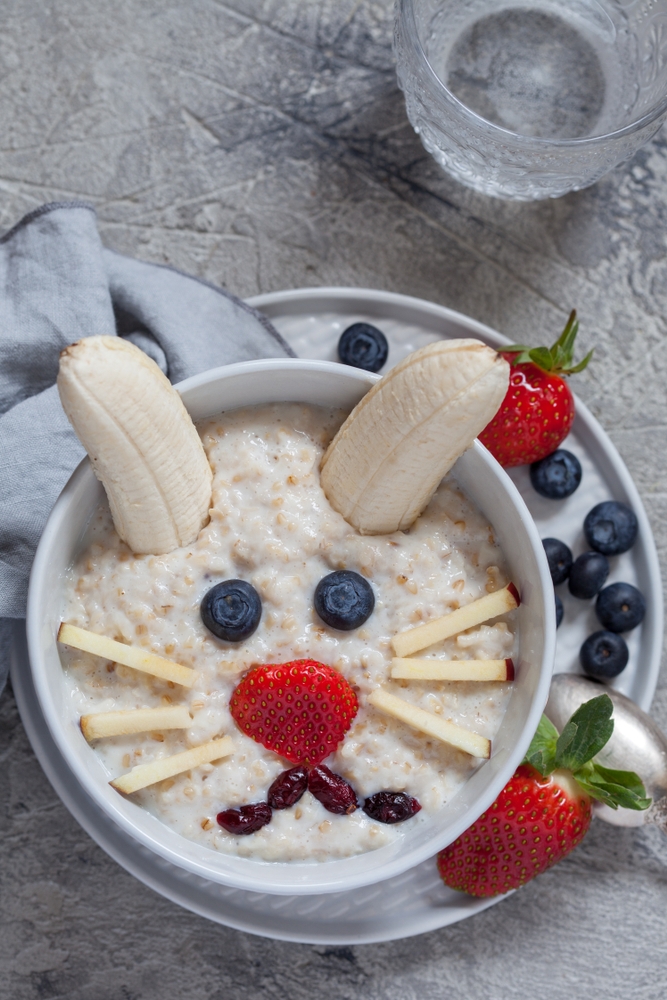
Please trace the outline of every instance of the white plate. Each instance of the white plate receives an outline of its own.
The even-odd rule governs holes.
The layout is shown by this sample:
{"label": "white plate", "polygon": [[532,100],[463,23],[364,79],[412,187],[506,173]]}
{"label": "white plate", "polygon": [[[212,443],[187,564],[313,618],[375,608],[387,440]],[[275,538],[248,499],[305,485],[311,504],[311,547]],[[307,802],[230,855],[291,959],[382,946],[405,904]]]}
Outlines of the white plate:
{"label": "white plate", "polygon": [[[384,941],[418,934],[451,924],[482,910],[501,899],[477,900],[450,891],[440,882],[432,860],[393,879],[366,888],[318,896],[285,897],[230,889],[193,876],[150,853],[108,820],[74,780],[48,734],[30,679],[24,635],[17,629],[12,655],[12,681],[25,727],[37,756],[56,792],[91,837],[126,870],[163,895],[190,910],[222,924],[264,936],[305,943],[338,945]],[[584,550],[580,527],[587,510],[602,499],[613,498],[629,503],[639,517],[640,537],[632,551],[615,560],[611,578],[635,582],[649,599],[645,623],[630,636],[631,661],[615,685],[648,710],[657,682],[662,641],[662,598],[657,554],[641,500],[618,453],[591,414],[579,403],[574,428],[566,444],[581,459],[585,474],[580,489],[567,501],[553,502],[539,497],[531,488],[525,468],[512,472],[542,535],[560,537],[578,552]],[[355,289],[306,289],[259,296],[250,303],[264,311],[301,357],[336,360],[337,337],[352,322],[366,320],[381,326],[391,344],[387,369],[416,348],[441,337],[475,336],[498,348],[508,341],[491,329],[435,304],[389,293]],[[591,602],[576,602],[564,593],[565,620],[560,630],[556,670],[577,670],[577,651],[584,637],[596,627]]]}

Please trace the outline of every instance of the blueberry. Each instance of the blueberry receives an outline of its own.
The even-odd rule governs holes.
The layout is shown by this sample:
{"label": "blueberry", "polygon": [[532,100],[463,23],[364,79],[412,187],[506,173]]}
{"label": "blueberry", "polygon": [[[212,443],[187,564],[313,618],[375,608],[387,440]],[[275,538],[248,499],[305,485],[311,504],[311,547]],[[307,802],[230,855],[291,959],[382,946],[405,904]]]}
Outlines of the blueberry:
{"label": "blueberry", "polygon": [[640,624],[645,615],[646,609],[644,597],[638,589],[630,584],[619,582],[604,588],[598,595],[595,608],[597,617],[604,628],[615,633],[630,631]]}
{"label": "blueberry", "polygon": [[630,549],[635,542],[638,530],[638,524],[636,516],[632,510],[624,504],[616,501],[606,501],[595,506],[587,515],[584,522],[584,534],[591,548],[606,555],[617,555]]}
{"label": "blueberry", "polygon": [[618,675],[626,666],[629,656],[628,648],[622,636],[613,632],[602,630],[594,633],[586,639],[580,650],[580,662],[586,674],[592,677],[600,679],[612,678]]}
{"label": "blueberry", "polygon": [[562,622],[564,614],[564,609],[562,601],[558,595],[554,595],[555,597],[556,626],[556,628],[559,628]]}
{"label": "blueberry", "polygon": [[609,573],[609,566],[607,558],[598,552],[586,552],[579,556],[574,562],[570,571],[568,585],[571,594],[575,597],[581,599],[589,599],[593,597],[602,589]]}
{"label": "blueberry", "polygon": [[315,591],[314,600],[315,609],[322,620],[331,627],[343,631],[349,631],[359,627],[370,617],[375,605],[374,593],[368,582],[358,573],[351,571],[336,571],[326,576],[319,582]]}
{"label": "blueberry", "polygon": [[256,590],[245,581],[233,579],[218,583],[205,594],[200,606],[200,612],[203,623],[215,636],[229,642],[239,642],[247,638],[257,629],[262,613],[261,600]]}
{"label": "blueberry", "polygon": [[563,583],[569,575],[573,562],[572,552],[566,544],[559,540],[554,538],[547,538],[542,540],[548,562],[553,584],[556,585]]}
{"label": "blueberry", "polygon": [[530,469],[531,482],[535,490],[541,495],[550,499],[562,499],[571,495],[579,486],[582,476],[582,470],[579,460],[570,452],[564,449],[557,449],[553,453],[538,461],[531,464]]}
{"label": "blueberry", "polygon": [[352,325],[345,330],[339,339],[338,348],[339,359],[344,364],[356,367],[371,372],[378,372],[386,362],[388,355],[388,343],[384,334],[377,328],[367,323],[360,322]]}

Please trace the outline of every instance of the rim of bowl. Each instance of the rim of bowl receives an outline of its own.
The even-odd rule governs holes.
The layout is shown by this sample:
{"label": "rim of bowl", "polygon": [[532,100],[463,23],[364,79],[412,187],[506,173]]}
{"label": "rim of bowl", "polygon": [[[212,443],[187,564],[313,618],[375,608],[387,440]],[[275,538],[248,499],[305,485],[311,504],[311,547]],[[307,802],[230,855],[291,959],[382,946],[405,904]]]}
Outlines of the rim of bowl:
{"label": "rim of bowl", "polygon": [[476,125],[482,125],[521,144],[561,148],[596,145],[609,140],[614,140],[638,131],[654,122],[667,111],[667,91],[660,103],[641,117],[617,130],[596,135],[561,139],[551,139],[546,137],[526,136],[496,124],[478,114],[464,104],[446,85],[433,68],[425,52],[421,41],[414,11],[414,0],[398,0],[398,18],[404,11],[406,15],[405,25],[410,35],[410,40],[419,59],[426,69],[431,83],[444,98],[456,107],[459,113]]}
{"label": "rim of bowl", "polygon": [[[430,858],[446,845],[435,836],[419,848],[403,850],[379,868],[364,869],[362,864],[354,874],[337,875],[335,868],[353,859],[373,856],[373,851],[320,863],[269,862],[216,852],[182,836],[140,806],[136,806],[179,839],[183,839],[202,857],[201,861],[185,857],[132,821],[110,796],[104,794],[98,778],[89,772],[72,750],[64,732],[64,722],[48,697],[48,669],[42,656],[44,623],[40,605],[40,582],[49,563],[51,546],[68,514],[71,493],[86,477],[94,475],[85,457],[70,478],[50,514],[37,550],[30,578],[26,626],[30,666],[37,696],[50,732],[70,770],[103,812],[135,840],[181,869],[210,881],[242,890],[283,895],[307,895],[351,890],[396,876]],[[530,709],[523,720],[519,737],[485,791],[476,801],[474,812],[478,816],[490,806],[522,760],[546,704],[552,674],[556,641],[555,616],[550,599],[553,588],[546,558],[537,528],[520,494],[507,474],[483,445],[477,439],[472,446],[490,473],[509,496],[519,515],[538,566],[538,586],[546,625],[538,679]],[[240,374],[277,370],[316,371],[347,377],[366,384],[377,381],[381,377],[334,362],[291,358],[273,358],[227,365],[198,374],[175,385],[181,393]],[[206,862],[210,855],[219,862],[227,857],[234,861],[246,862],[247,873],[215,869]],[[468,813],[460,816],[447,837],[447,843],[453,842],[473,821]],[[286,880],[270,886],[264,879],[268,868],[285,872]],[[289,882],[289,872],[307,878],[306,882]]]}

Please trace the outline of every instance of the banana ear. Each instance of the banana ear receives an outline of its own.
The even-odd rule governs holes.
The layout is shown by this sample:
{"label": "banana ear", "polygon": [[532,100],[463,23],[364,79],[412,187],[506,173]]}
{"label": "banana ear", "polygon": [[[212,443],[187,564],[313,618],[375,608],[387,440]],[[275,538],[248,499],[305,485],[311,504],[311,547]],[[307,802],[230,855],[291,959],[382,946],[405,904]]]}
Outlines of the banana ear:
{"label": "banana ear", "polygon": [[409,355],[371,388],[347,418],[326,451],[321,464],[321,484],[330,504],[361,534],[388,533],[409,528],[429,502],[440,481],[496,413],[508,389],[510,365],[499,354],[478,340],[439,340]]}
{"label": "banana ear", "polygon": [[153,360],[132,344],[118,337],[89,337],[70,345],[61,352],[57,383],[63,408],[90,458],[93,470],[105,487],[117,533],[135,553],[161,554],[192,543],[208,519],[212,488],[212,472],[199,435],[179,395]]}

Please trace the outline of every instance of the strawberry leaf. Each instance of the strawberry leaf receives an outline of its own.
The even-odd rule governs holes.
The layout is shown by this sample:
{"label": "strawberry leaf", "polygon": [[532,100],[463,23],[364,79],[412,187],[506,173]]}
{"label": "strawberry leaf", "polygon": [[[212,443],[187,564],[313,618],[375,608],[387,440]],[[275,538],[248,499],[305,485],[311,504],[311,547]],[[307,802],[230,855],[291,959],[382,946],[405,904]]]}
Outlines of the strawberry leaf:
{"label": "strawberry leaf", "polygon": [[584,358],[581,362],[579,362],[576,366],[568,368],[566,374],[575,374],[585,369],[588,364],[593,356],[594,351],[592,349]]}
{"label": "strawberry leaf", "polygon": [[572,310],[561,334],[554,344],[549,348],[541,346],[532,348],[525,345],[515,344],[502,348],[502,352],[518,355],[510,361],[512,365],[532,362],[546,372],[561,376],[574,374],[580,372],[587,366],[593,355],[593,351],[589,352],[583,360],[577,364],[573,366],[573,355],[575,342],[580,325],[576,319],[576,310]]}
{"label": "strawberry leaf", "polygon": [[561,349],[567,361],[571,361],[572,353],[576,337],[578,332],[579,324],[576,320],[576,310],[572,310],[565,327],[559,338],[552,347],[552,351],[557,348]]}
{"label": "strawberry leaf", "polygon": [[634,772],[607,768],[592,759],[606,744],[613,731],[614,725],[612,718],[613,704],[608,695],[603,694],[581,705],[572,716],[559,736],[556,728],[547,717],[543,715],[522,763],[531,765],[545,778],[556,769],[566,769],[572,772],[578,784],[589,796],[602,802],[614,809],[621,807],[637,810],[645,810],[651,805],[651,801],[639,776]]}
{"label": "strawberry leaf", "polygon": [[645,788],[640,778],[635,772],[605,768],[596,761],[586,769],[586,775],[580,772],[575,775],[577,781],[591,797],[598,799],[614,809],[621,807],[639,811],[648,809],[653,801],[646,796]]}
{"label": "strawberry leaf", "polygon": [[565,351],[561,345],[557,344],[551,347],[552,365],[555,370],[562,370],[566,363],[567,356]]}
{"label": "strawberry leaf", "polygon": [[594,761],[595,778],[593,782],[596,786],[604,785],[615,796],[619,806],[636,810],[647,810],[650,806],[653,800],[647,797],[645,787],[641,779],[635,772],[622,770],[606,768]]}
{"label": "strawberry leaf", "polygon": [[511,365],[531,362],[530,353],[532,349],[528,346],[515,344],[502,348],[502,353],[512,353],[518,355],[511,360]]}
{"label": "strawberry leaf", "polygon": [[541,774],[546,777],[554,770],[558,732],[556,728],[546,716],[542,715],[538,728],[531,742],[523,762],[531,765]]}
{"label": "strawberry leaf", "polygon": [[530,360],[537,364],[543,370],[548,372],[553,370],[554,364],[551,351],[547,348],[543,347],[538,347],[530,350],[529,354]]}
{"label": "strawberry leaf", "polygon": [[603,748],[613,732],[614,724],[612,720],[613,704],[608,695],[603,694],[581,705],[566,724],[557,742],[555,760],[555,767],[577,772]]}

